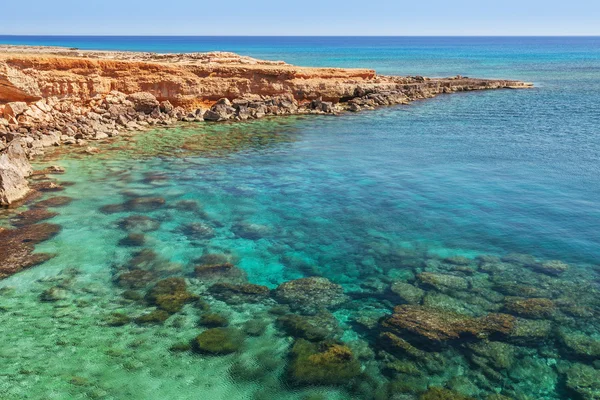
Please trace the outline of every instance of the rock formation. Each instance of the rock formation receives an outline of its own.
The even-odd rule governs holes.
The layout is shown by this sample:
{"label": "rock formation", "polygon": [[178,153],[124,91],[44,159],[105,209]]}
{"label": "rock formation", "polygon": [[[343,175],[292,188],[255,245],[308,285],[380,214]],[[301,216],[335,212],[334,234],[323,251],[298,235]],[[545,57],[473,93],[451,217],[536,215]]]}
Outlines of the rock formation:
{"label": "rock formation", "polygon": [[[87,146],[89,140],[100,140],[115,136],[124,130],[140,130],[153,125],[168,125],[178,121],[195,122],[257,119],[269,115],[314,114],[332,114],[348,111],[354,112],[381,106],[400,104],[451,92],[503,88],[525,88],[531,85],[518,81],[473,79],[464,77],[440,78],[378,76],[372,69],[306,68],[293,66],[280,61],[265,61],[223,52],[178,54],[94,51],[47,47],[0,46],[0,150],[18,138],[29,157],[42,152],[44,147],[63,145]],[[23,196],[28,191],[23,179],[27,174],[28,168],[9,167],[6,160],[0,181],[1,204],[6,205]]]}
{"label": "rock formation", "polygon": [[10,142],[6,148],[0,151],[0,205],[4,206],[9,205],[15,201],[24,197],[29,191],[29,186],[26,178],[31,175],[32,169],[27,158],[24,147],[24,143],[20,140],[16,140]]}

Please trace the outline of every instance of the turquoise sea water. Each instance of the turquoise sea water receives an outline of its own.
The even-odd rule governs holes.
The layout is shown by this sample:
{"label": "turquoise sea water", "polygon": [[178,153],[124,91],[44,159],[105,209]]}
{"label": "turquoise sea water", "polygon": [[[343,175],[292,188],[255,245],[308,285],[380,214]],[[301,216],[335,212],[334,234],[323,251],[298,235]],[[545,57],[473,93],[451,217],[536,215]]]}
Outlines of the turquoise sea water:
{"label": "turquoise sea water", "polygon": [[[457,94],[371,112],[331,117],[292,117],[233,124],[185,124],[100,144],[100,155],[56,152],[36,166],[61,165],[68,171],[52,178],[71,183],[61,194],[75,199],[48,222],[62,225],[61,234],[37,246],[37,250],[58,254],[52,260],[2,281],[0,324],[0,358],[6,367],[0,375],[0,398],[23,399],[105,398],[109,399],[342,398],[418,398],[430,385],[484,399],[496,392],[515,399],[600,398],[600,305],[596,299],[600,258],[600,38],[168,38],[0,37],[0,43],[52,45],[86,48],[174,52],[222,50],[309,66],[370,67],[384,74],[513,78],[535,82],[536,89]],[[351,347],[363,372],[352,384],[301,385],[290,383],[290,345],[298,335],[280,327],[273,299],[260,302],[221,301],[193,271],[201,255],[221,253],[247,273],[248,281],[274,289],[287,280],[320,275],[340,285],[352,300],[330,310],[339,329],[330,336]],[[407,301],[389,292],[393,282],[407,282],[426,291],[425,306],[475,317],[502,310],[534,323],[549,322],[552,333],[528,343],[511,338],[488,342],[485,352],[469,341],[439,347],[417,341],[419,349],[432,353],[441,367],[419,357],[398,355],[381,344],[377,327],[365,329],[364,320],[388,316],[393,306]],[[210,304],[212,311],[229,317],[231,329],[242,329],[248,321],[265,321],[265,333],[245,338],[243,349],[232,355],[213,356],[168,351],[173,344],[188,341],[206,329],[196,324],[202,312],[191,303],[159,326],[106,326],[107,315],[116,311],[134,318],[149,309],[146,303],[124,299],[124,288],[115,282],[136,252],[145,249],[155,252],[143,268],[161,277],[187,277],[189,289]],[[509,253],[523,253],[542,261],[559,259],[571,266],[560,278],[532,271],[531,263],[508,259],[486,263],[474,258],[482,255],[503,256]],[[145,244],[132,247],[119,242],[127,235],[119,221],[136,214],[154,219],[157,229],[145,231]],[[517,311],[506,304],[521,297],[548,298],[555,303],[553,312]],[[106,206],[149,197],[165,199],[161,207],[106,210]],[[468,281],[468,287],[433,285],[416,276],[423,271]],[[56,302],[40,302],[40,293],[57,286],[65,297]],[[469,257],[465,271],[445,257]],[[564,337],[578,338],[576,346]],[[485,368],[498,370],[499,378]]]}

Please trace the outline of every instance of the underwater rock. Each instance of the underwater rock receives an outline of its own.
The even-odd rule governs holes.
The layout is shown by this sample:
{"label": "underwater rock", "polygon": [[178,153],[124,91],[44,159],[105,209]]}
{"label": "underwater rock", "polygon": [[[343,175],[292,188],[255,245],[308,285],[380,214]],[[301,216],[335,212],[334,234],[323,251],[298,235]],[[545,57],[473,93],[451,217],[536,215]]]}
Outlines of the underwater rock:
{"label": "underwater rock", "polygon": [[461,300],[439,292],[429,291],[422,300],[422,305],[427,307],[434,308],[451,312],[454,312],[471,316],[475,316],[485,314],[485,313],[481,308]]}
{"label": "underwater rock", "polygon": [[52,218],[58,215],[58,213],[49,211],[44,208],[33,208],[26,211],[20,213],[11,219],[11,224],[17,227],[21,227],[26,225],[30,225],[36,223]]}
{"label": "underwater rock", "polygon": [[454,256],[452,257],[448,257],[443,259],[444,262],[450,264],[461,266],[465,266],[471,264],[472,260],[466,257],[462,256]]}
{"label": "underwater rock", "polygon": [[224,327],[228,325],[229,321],[223,316],[219,314],[213,313],[208,313],[202,315],[199,322],[199,325],[211,328],[220,327]]}
{"label": "underwater rock", "polygon": [[151,282],[155,279],[155,275],[153,272],[139,269],[134,270],[125,272],[117,276],[115,280],[118,286],[126,288],[137,289],[144,288]]}
{"label": "underwater rock", "polygon": [[529,318],[538,319],[542,319],[550,317],[555,310],[555,305],[551,300],[543,298],[531,298],[527,299],[517,298],[508,298],[504,305],[504,309],[509,313]]}
{"label": "underwater rock", "polygon": [[285,282],[280,285],[275,289],[274,294],[276,299],[283,303],[289,304],[291,308],[308,312],[315,312],[321,309],[331,308],[347,302],[348,298],[343,292],[343,288],[339,285],[333,283],[327,279],[322,277],[308,277]]}
{"label": "underwater rock", "polygon": [[133,301],[142,301],[144,297],[141,293],[135,290],[126,290],[122,293],[122,297],[125,299]]}
{"label": "underwater rock", "polygon": [[559,329],[558,336],[566,351],[577,358],[595,360],[600,360],[600,338],[594,338],[580,332],[576,332],[562,328],[564,329]]}
{"label": "underwater rock", "polygon": [[37,253],[33,254],[34,246],[53,237],[59,233],[61,229],[59,225],[44,223],[40,223],[14,229],[8,229],[0,230],[0,270],[0,280],[24,269],[43,263],[55,255],[43,253]]}
{"label": "underwater rock", "polygon": [[569,269],[569,265],[558,260],[552,260],[542,263],[536,263],[531,265],[531,268],[536,271],[552,276],[556,276],[560,275]]}
{"label": "underwater rock", "polygon": [[291,383],[298,385],[317,385],[348,384],[348,381],[358,376],[361,371],[361,366],[350,348],[344,345],[333,342],[328,342],[313,343],[302,339],[298,339],[291,350],[291,360],[288,367],[288,378]]}
{"label": "underwater rock", "polygon": [[424,272],[417,275],[417,279],[423,284],[434,288],[441,291],[452,290],[465,290],[469,288],[469,284],[467,280],[461,277],[452,275],[427,272]]}
{"label": "underwater rock", "polygon": [[502,262],[513,264],[524,266],[534,265],[537,264],[536,258],[531,255],[527,254],[515,253],[509,253],[501,258]]}
{"label": "underwater rock", "polygon": [[139,247],[144,245],[145,243],[145,235],[140,233],[130,233],[124,238],[120,239],[118,243],[120,245],[118,246],[131,247]]}
{"label": "underwater rock", "polygon": [[230,263],[223,263],[219,264],[203,264],[195,267],[194,271],[196,277],[205,282],[218,282],[222,281],[241,282],[245,282],[247,278],[246,272],[243,270]]}
{"label": "underwater rock", "polygon": [[588,365],[577,363],[566,371],[566,384],[567,388],[574,392],[583,399],[600,399],[600,370]]}
{"label": "underwater rock", "polygon": [[162,310],[172,314],[180,311],[186,303],[194,302],[199,298],[197,295],[187,292],[187,286],[185,281],[183,278],[173,277],[159,281],[146,293],[145,298],[148,303],[156,306]]}
{"label": "underwater rock", "polygon": [[56,192],[65,190],[66,189],[62,186],[54,182],[48,181],[44,181],[40,182],[36,182],[36,183],[32,185],[32,189],[42,192]]}
{"label": "underwater rock", "polygon": [[193,211],[195,212],[200,210],[199,204],[196,201],[192,200],[180,200],[174,204],[174,208],[180,211]]}
{"label": "underwater rock", "polygon": [[268,326],[268,322],[263,320],[252,319],[243,324],[243,330],[247,335],[256,337],[261,336],[264,334]]}
{"label": "underwater rock", "polygon": [[193,348],[192,347],[190,343],[182,342],[178,342],[180,343],[176,343],[169,347],[169,351],[176,353],[181,352],[185,352],[189,351]]}
{"label": "underwater rock", "polygon": [[201,353],[215,355],[223,355],[237,352],[242,347],[244,340],[243,334],[239,331],[233,328],[212,328],[203,332],[195,338],[192,344],[194,351]]}
{"label": "underwater rock", "polygon": [[193,262],[197,264],[202,266],[204,265],[209,266],[213,265],[234,264],[234,258],[231,254],[215,253],[205,253]]}
{"label": "underwater rock", "polygon": [[118,226],[122,229],[131,232],[146,232],[155,231],[160,228],[160,222],[154,219],[147,216],[139,215],[133,215],[123,219],[119,221]]}
{"label": "underwater rock", "polygon": [[47,208],[62,207],[70,204],[73,200],[71,197],[65,196],[56,196],[37,202],[33,207]]}
{"label": "underwater rock", "polygon": [[293,314],[282,315],[277,318],[276,325],[287,334],[293,337],[306,339],[310,341],[320,341],[338,336],[342,333],[334,316],[326,312],[322,312],[313,316],[308,316]]}
{"label": "underwater rock", "polygon": [[379,337],[377,344],[390,353],[398,357],[409,357],[418,360],[425,360],[429,357],[429,353],[426,352],[417,348],[404,339],[390,332],[382,332]]}
{"label": "underwater rock", "polygon": [[432,387],[424,393],[419,396],[419,400],[476,400],[472,397],[465,396],[457,392],[451,390],[438,387]]}
{"label": "underwater rock", "polygon": [[233,225],[231,229],[234,234],[242,238],[247,239],[254,240],[258,240],[270,234],[271,232],[271,228],[267,226],[263,225],[243,222]]}
{"label": "underwater rock", "polygon": [[495,341],[482,341],[478,342],[470,343],[467,346],[474,354],[485,359],[488,364],[495,370],[505,370],[512,367],[516,360],[516,351],[514,346],[506,343]]}
{"label": "underwater rock", "polygon": [[425,291],[415,286],[405,282],[398,281],[391,284],[390,288],[391,292],[398,296],[403,302],[410,304],[419,304],[425,295]]}
{"label": "underwater rock", "polygon": [[140,325],[155,325],[162,324],[169,318],[170,314],[163,310],[154,310],[144,314],[136,318],[135,322]]}
{"label": "underwater rock", "polygon": [[552,333],[552,325],[551,321],[545,320],[533,320],[522,318],[516,318],[514,322],[514,326],[507,338],[507,340],[513,343],[523,345],[540,346],[549,339]]}
{"label": "underwater rock", "polygon": [[505,314],[498,314],[490,313],[483,317],[477,318],[427,307],[410,305],[401,305],[394,308],[394,314],[382,322],[381,327],[399,335],[409,333],[419,339],[436,342],[441,342],[463,338],[473,338],[482,339],[497,334],[509,334],[513,329],[515,317]]}
{"label": "underwater rock", "polygon": [[105,322],[107,326],[116,327],[123,326],[131,322],[131,318],[125,314],[116,312],[110,314],[105,318]]}
{"label": "underwater rock", "polygon": [[138,197],[126,201],[123,205],[124,209],[131,212],[149,212],[154,211],[163,207],[166,203],[165,199],[160,197]]}
{"label": "underwater rock", "polygon": [[67,291],[65,289],[58,287],[52,287],[45,290],[40,294],[40,301],[45,302],[55,302],[67,299],[68,295]]}
{"label": "underwater rock", "polygon": [[259,285],[246,283],[244,284],[234,284],[221,282],[213,285],[209,288],[210,293],[216,298],[230,304],[235,304],[254,303],[262,301],[269,297],[270,291],[268,287]]}
{"label": "underwater rock", "polygon": [[179,231],[189,238],[194,240],[198,240],[209,239],[215,236],[215,232],[213,228],[207,224],[198,222],[195,222],[184,225],[179,228]]}

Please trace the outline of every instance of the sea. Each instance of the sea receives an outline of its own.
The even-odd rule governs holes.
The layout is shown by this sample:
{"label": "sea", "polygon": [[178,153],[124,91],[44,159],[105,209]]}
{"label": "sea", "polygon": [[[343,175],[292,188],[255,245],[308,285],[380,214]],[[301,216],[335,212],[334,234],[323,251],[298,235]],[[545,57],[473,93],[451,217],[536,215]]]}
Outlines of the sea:
{"label": "sea", "polygon": [[[372,68],[382,75],[461,76],[532,81],[533,89],[458,93],[376,110],[335,116],[292,116],[237,123],[184,123],[96,144],[101,153],[92,155],[63,147],[33,161],[36,169],[58,164],[67,172],[50,176],[65,189],[42,198],[69,196],[71,203],[50,209],[58,214],[46,222],[61,225],[60,234],[36,246],[36,252],[56,254],[49,261],[0,281],[0,399],[7,399],[474,399],[599,399],[600,387],[600,37],[168,37],[0,36],[0,44],[55,46],[84,49],[145,51],[162,53],[220,51],[314,67]],[[165,308],[150,293],[165,280],[179,279],[195,297],[154,325],[139,317]],[[490,313],[510,318],[510,329],[500,332],[486,326]],[[35,205],[0,213],[0,226],[10,227],[12,215]],[[213,266],[222,272],[202,272]]]}

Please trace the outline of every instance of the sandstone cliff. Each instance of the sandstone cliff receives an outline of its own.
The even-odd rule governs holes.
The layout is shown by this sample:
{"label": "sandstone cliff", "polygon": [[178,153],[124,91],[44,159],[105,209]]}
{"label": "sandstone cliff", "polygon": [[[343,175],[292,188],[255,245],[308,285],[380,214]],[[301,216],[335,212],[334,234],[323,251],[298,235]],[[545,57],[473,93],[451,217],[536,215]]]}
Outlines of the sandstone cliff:
{"label": "sandstone cliff", "polygon": [[0,160],[0,205],[6,205],[24,196],[29,191],[26,178],[30,172],[25,154],[31,157],[49,146],[72,145],[86,146],[89,140],[102,140],[117,135],[124,130],[140,130],[153,125],[168,125],[178,121],[195,122],[255,119],[270,115],[309,114],[333,114],[345,111],[359,111],[385,105],[406,104],[412,101],[451,92],[505,88],[525,88],[531,85],[519,81],[473,79],[459,76],[448,78],[401,77],[379,76],[371,69],[308,68],[292,66],[281,61],[265,61],[223,52],[179,54],[91,51],[44,47],[0,46],[0,150],[4,149]]}
{"label": "sandstone cliff", "polygon": [[222,52],[182,54],[167,54],[85,51],[55,48],[0,47],[0,102],[21,101],[33,101],[49,97],[69,97],[86,100],[115,90],[128,94],[136,92],[150,92],[160,101],[168,100],[175,106],[180,105],[187,108],[212,102],[224,97],[232,99],[251,94],[265,96],[290,95],[297,101],[320,99],[337,102],[356,97],[357,92],[400,90],[415,94],[421,92],[423,96],[448,91],[524,86],[521,82],[501,80],[478,80],[465,78],[431,79],[416,77],[386,77],[376,75],[375,71],[366,69],[310,68],[297,67],[282,62],[264,61]]}

